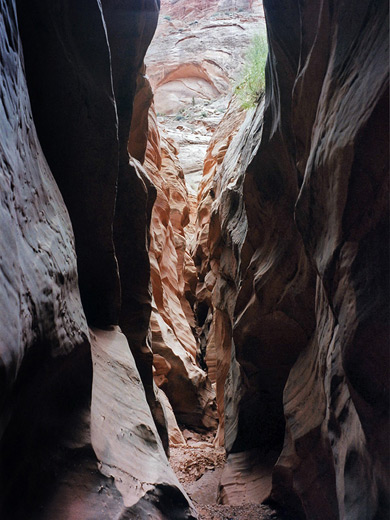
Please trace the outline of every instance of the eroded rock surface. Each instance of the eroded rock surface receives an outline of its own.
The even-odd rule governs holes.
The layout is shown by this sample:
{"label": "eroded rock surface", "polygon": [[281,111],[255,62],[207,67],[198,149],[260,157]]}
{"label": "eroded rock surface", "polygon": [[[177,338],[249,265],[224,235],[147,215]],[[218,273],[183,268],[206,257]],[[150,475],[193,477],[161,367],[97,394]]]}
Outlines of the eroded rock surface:
{"label": "eroded rock surface", "polygon": [[[50,482],[51,459],[45,454],[57,450],[58,428],[66,438],[69,434],[67,422],[78,413],[88,396],[90,377],[90,361],[84,347],[87,342],[88,332],[78,288],[73,234],[67,210],[41,149],[32,117],[24,71],[21,45],[18,33],[15,3],[3,0],[0,5],[0,65],[2,81],[0,87],[0,126],[1,202],[0,209],[1,231],[0,306],[0,386],[1,390],[0,405],[0,515],[4,518],[25,517],[24,501],[35,504],[41,497],[41,487]],[[77,367],[71,370],[72,362],[83,368],[83,380],[78,379],[81,374]],[[42,470],[36,479],[36,465],[42,465]],[[73,401],[78,393],[79,402]]]}
{"label": "eroded rock surface", "polygon": [[[245,113],[241,108],[238,100],[234,98],[216,131],[210,143],[205,160],[202,180],[199,186],[196,228],[194,243],[194,258],[198,274],[198,281],[196,295],[196,309],[200,349],[208,369],[208,373],[211,380],[216,382],[219,417],[219,442],[223,442],[224,420],[224,385],[230,361],[231,330],[232,308],[226,309],[225,306],[234,303],[235,299],[234,295],[229,294],[222,303],[216,288],[217,280],[220,284],[222,277],[220,269],[221,244],[223,244],[220,227],[212,234],[211,214],[217,203],[216,198],[220,193],[220,186],[221,170],[227,151],[245,118]],[[232,265],[228,275],[230,281],[237,274]],[[246,231],[245,222],[238,234],[243,240]],[[236,162],[231,161],[230,166],[236,168]],[[238,151],[238,146],[234,148],[234,153]],[[214,219],[215,224],[219,226],[218,221]]]}
{"label": "eroded rock surface", "polygon": [[260,2],[254,11],[248,6],[243,6],[237,11],[228,6],[226,10],[220,9],[217,1],[193,2],[180,1],[176,3],[163,2],[159,25],[153,42],[148,51],[146,60],[147,70],[155,96],[156,112],[164,114],[175,114],[188,105],[201,101],[212,100],[230,93],[232,82],[236,80],[246,51],[253,35],[259,31],[259,24],[263,16]]}
{"label": "eroded rock surface", "polygon": [[45,347],[51,356],[62,356],[87,339],[87,332],[84,314],[81,308],[76,276],[76,264],[73,235],[68,213],[41,149],[32,117],[27,87],[23,71],[23,56],[17,29],[15,3],[3,1],[1,5],[3,15],[1,19],[1,109],[1,199],[2,245],[1,260],[1,335],[2,383],[1,407],[5,404],[22,364],[23,359],[30,349],[38,352]]}
{"label": "eroded rock surface", "polygon": [[[149,225],[155,189],[136,159],[129,161],[127,147],[137,76],[157,21],[158,3],[150,0],[129,4],[96,1],[26,2],[19,0],[17,5],[24,52],[28,86],[39,136],[56,182],[50,172],[39,145],[29,105],[14,1],[1,1],[1,43],[2,91],[1,148],[3,196],[3,247],[12,246],[12,254],[4,258],[1,307],[11,312],[2,316],[1,385],[2,391],[1,468],[1,517],[12,519],[135,518],[149,516],[153,518],[195,518],[195,512],[170,469],[163,449],[165,421],[163,409],[156,396],[152,372],[153,355],[147,341],[151,309],[150,274],[147,243]],[[92,376],[87,324],[79,295],[73,235],[67,209],[74,229],[82,301],[89,324],[101,329],[94,344],[92,407],[90,411]],[[124,334],[106,331],[120,322]],[[103,428],[100,417],[111,414]]]}
{"label": "eroded rock surface", "polygon": [[[388,141],[388,6],[383,2],[354,5],[322,3],[318,8],[293,1],[281,5],[264,1],[270,49],[264,112],[243,123],[250,138],[243,144],[231,169],[237,172],[228,183],[228,152],[217,174],[208,239],[202,239],[210,267],[214,249],[220,257],[213,293],[229,311],[224,330],[233,327],[226,341],[231,358],[225,389],[225,447],[235,455],[253,448],[264,462],[270,451],[283,449],[274,471],[272,497],[295,511],[296,517],[321,518],[376,519],[388,516],[389,472],[384,465],[389,461],[388,430],[389,363],[388,356],[388,150],[384,143]],[[200,211],[208,194],[202,194]],[[260,498],[257,490],[251,498]]]}
{"label": "eroded rock surface", "polygon": [[[141,380],[125,336],[119,330],[105,331],[94,329],[92,333],[92,358],[94,369],[94,377],[92,391],[91,418],[91,440],[96,454],[101,464],[100,471],[107,477],[112,477],[123,498],[125,510],[121,515],[133,519],[142,510],[144,515],[148,514],[155,518],[169,518],[176,514],[180,518],[195,518],[191,514],[191,506],[184,493],[164,454],[162,443],[150,412]],[[157,482],[163,488],[170,489],[170,498],[164,500],[162,492],[158,490]]]}
{"label": "eroded rock surface", "polygon": [[[339,4],[334,11],[327,2],[315,13],[304,10],[299,17],[304,37],[295,87],[292,93],[292,129],[297,140],[296,153],[297,177],[303,181],[297,201],[295,218],[309,258],[317,272],[316,309],[316,329],[312,341],[291,372],[284,394],[284,404],[287,423],[285,445],[275,471],[273,496],[279,496],[286,485],[300,501],[308,518],[317,518],[319,506],[328,518],[380,518],[389,515],[389,447],[388,443],[389,381],[388,340],[389,335],[388,260],[388,139],[388,6],[386,2],[368,3],[362,2],[352,7]],[[278,34],[283,15],[272,7],[267,15],[273,25],[272,34]],[[279,55],[275,44],[275,61],[293,63],[293,56]],[[317,25],[316,38],[307,29]],[[273,73],[280,74],[273,65]]]}
{"label": "eroded rock surface", "polygon": [[193,261],[189,254],[185,229],[190,220],[190,210],[187,191],[182,170],[177,157],[177,149],[173,143],[160,134],[153,106],[149,108],[151,101],[149,95],[150,87],[146,78],[140,78],[135,103],[136,110],[148,131],[142,134],[148,138],[144,145],[144,168],[157,190],[156,199],[151,216],[149,253],[151,266],[151,279],[153,295],[153,304],[150,324],[151,330],[156,382],[165,392],[179,421],[189,426],[199,428],[210,428],[216,426],[215,394],[205,372],[198,367],[196,362],[197,344],[194,335],[194,314],[188,299],[194,291],[196,282],[196,274]]}

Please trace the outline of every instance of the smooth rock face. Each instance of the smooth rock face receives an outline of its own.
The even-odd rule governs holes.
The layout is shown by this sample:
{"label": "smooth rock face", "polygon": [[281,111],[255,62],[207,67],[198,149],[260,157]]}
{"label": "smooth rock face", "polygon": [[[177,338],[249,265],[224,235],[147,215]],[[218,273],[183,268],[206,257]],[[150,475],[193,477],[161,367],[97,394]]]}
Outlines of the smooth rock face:
{"label": "smooth rock face", "polygon": [[271,491],[272,485],[272,470],[278,455],[276,452],[269,452],[265,458],[263,454],[259,454],[257,449],[230,454],[221,475],[219,489],[219,502],[224,504],[243,505],[253,502],[254,497],[256,497],[256,501],[260,503],[267,499]]}
{"label": "smooth rock face", "polygon": [[171,405],[165,393],[159,387],[157,391],[159,401],[161,402],[164,410],[164,414],[166,418],[167,425],[169,438],[169,443],[170,447],[181,447],[186,446],[186,442],[182,433],[177,423],[177,421]]}
{"label": "smooth rock face", "polygon": [[[228,461],[252,448],[263,463],[270,451],[282,451],[273,473],[272,498],[294,510],[297,518],[320,519],[376,519],[388,517],[389,475],[388,414],[389,410],[388,307],[388,118],[388,7],[385,2],[312,6],[293,1],[281,4],[265,2],[270,51],[263,119],[259,113],[243,124],[253,145],[243,145],[231,167],[238,175],[227,182],[228,151],[216,179],[216,201],[213,206],[207,243],[210,267],[204,276],[215,295],[230,312],[232,333],[230,370],[225,385],[225,441],[232,454]],[[215,283],[211,282],[213,250],[220,255]],[[234,476],[221,491],[234,497]],[[231,472],[244,471],[241,462]],[[251,495],[253,500],[261,498],[257,490]],[[230,281],[228,292],[222,278]],[[213,319],[222,322],[215,311]],[[222,330],[228,330],[228,319]]]}
{"label": "smooth rock face", "polygon": [[[284,404],[287,423],[285,445],[275,472],[273,496],[285,495],[285,486],[299,499],[308,518],[318,518],[319,507],[327,518],[384,518],[389,515],[389,446],[388,442],[389,372],[388,215],[388,6],[386,2],[331,5],[326,1],[319,12],[303,9],[298,20],[304,36],[292,99],[292,129],[297,140],[296,155],[298,179],[303,180],[296,206],[296,220],[309,258],[317,271],[316,312],[316,330],[310,345],[291,372],[284,394]],[[267,3],[266,10],[272,29],[271,39],[286,41],[287,36],[282,30],[284,13]],[[279,55],[283,44],[274,47],[275,61],[271,63],[272,74],[280,76],[275,63],[294,63],[293,56]],[[298,7],[291,4],[293,18],[299,16]],[[299,38],[300,34],[293,31],[288,38]],[[315,38],[312,31],[317,26]]]}
{"label": "smooth rock face", "polygon": [[[93,342],[94,365],[91,412],[92,367],[88,331],[79,296],[73,233],[62,198],[41,151],[30,110],[13,1],[1,1],[1,133],[2,189],[5,247],[14,248],[2,263],[1,308],[10,312],[1,314],[1,352],[2,424],[0,448],[1,472],[0,516],[8,520],[60,518],[64,520],[126,518],[194,518],[196,514],[169,467],[163,448],[164,411],[154,392],[151,351],[147,342],[151,308],[150,275],[147,245],[148,229],[155,190],[137,160],[129,161],[127,147],[137,75],[156,24],[159,3],[154,1],[133,3],[101,2],[17,2],[26,62],[27,79],[40,139],[69,211],[75,233],[81,295],[89,323],[102,327]],[[105,329],[120,322],[125,335]],[[109,417],[104,426],[99,423],[103,414]],[[128,345],[135,353],[136,366]]]}
{"label": "smooth rock face", "polygon": [[[116,486],[122,495],[126,512],[122,513],[126,518],[134,518],[137,511],[141,509],[156,518],[170,518],[175,509],[181,509],[186,496],[165,456],[163,446],[150,412],[141,380],[125,336],[119,330],[105,331],[94,329],[91,336],[92,344],[92,358],[94,370],[91,410],[91,440],[96,454],[101,464],[100,470],[105,476],[114,478]],[[191,508],[189,500],[187,497],[187,512],[182,510],[177,518],[191,518]],[[170,496],[164,500],[163,488],[170,489]],[[159,486],[161,486],[161,500],[157,496],[153,498]],[[175,498],[179,503],[178,507],[174,505]]]}
{"label": "smooth rock face", "polygon": [[69,436],[68,422],[76,416],[88,397],[90,378],[90,363],[84,347],[87,343],[88,331],[77,284],[74,240],[69,217],[62,198],[41,150],[32,116],[23,67],[22,51],[17,26],[15,2],[1,0],[0,6],[0,100],[0,183],[1,191],[0,218],[1,222],[0,315],[0,514],[2,518],[27,518],[32,508],[25,509],[26,503],[36,505],[46,484],[50,481],[53,461],[50,455],[57,451],[58,432],[65,437]]}

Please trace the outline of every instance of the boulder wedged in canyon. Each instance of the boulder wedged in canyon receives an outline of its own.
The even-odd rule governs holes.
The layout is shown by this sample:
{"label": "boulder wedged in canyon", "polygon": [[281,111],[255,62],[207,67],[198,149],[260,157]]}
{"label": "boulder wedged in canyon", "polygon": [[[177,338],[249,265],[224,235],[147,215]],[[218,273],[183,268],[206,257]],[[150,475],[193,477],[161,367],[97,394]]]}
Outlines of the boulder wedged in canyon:
{"label": "boulder wedged in canyon", "polygon": [[[2,110],[1,160],[5,162],[2,174],[5,227],[9,231],[3,245],[14,246],[13,259],[2,263],[2,307],[11,313],[3,315],[5,337],[2,339],[1,515],[9,519],[136,518],[151,514],[151,518],[194,518],[196,514],[169,467],[163,449],[164,432],[167,441],[163,408],[156,397],[152,372],[153,357],[148,342],[149,317],[151,312],[150,269],[148,259],[148,228],[156,190],[135,159],[129,164],[127,144],[138,72],[157,21],[158,2],[16,2],[22,35],[18,35],[14,1],[1,1]],[[108,367],[115,367],[118,377],[103,378],[98,361],[92,369],[89,336],[81,299],[89,324],[105,329],[119,323],[126,336],[121,342],[121,363],[109,365],[109,353],[114,359],[117,351],[106,352]],[[116,387],[127,410],[113,415],[116,424],[107,431],[108,453],[102,450],[99,435],[90,440],[90,422],[95,433],[100,409],[93,407],[91,417],[90,400],[110,388],[113,401],[103,403],[109,412],[117,411],[121,400],[114,393]],[[155,439],[154,459],[159,460],[163,469],[158,474],[143,461],[154,458],[145,448],[142,458],[137,449],[142,441],[148,447],[149,425]],[[139,422],[139,439],[133,445],[129,437],[122,441],[114,433],[127,426],[125,414]],[[136,480],[149,483],[137,503],[129,504],[131,492],[137,490]],[[132,382],[124,374],[130,373],[145,385],[137,384],[139,399],[132,403]],[[110,460],[119,465],[111,473],[127,475],[129,487],[121,487],[120,477],[110,478]],[[30,94],[38,135],[54,177],[51,174],[39,145],[29,105]],[[22,61],[21,41],[23,45],[28,88],[28,96]],[[122,446],[129,450],[126,462],[119,457]],[[129,350],[130,345],[138,364],[136,367]],[[77,268],[80,274],[79,294]]]}

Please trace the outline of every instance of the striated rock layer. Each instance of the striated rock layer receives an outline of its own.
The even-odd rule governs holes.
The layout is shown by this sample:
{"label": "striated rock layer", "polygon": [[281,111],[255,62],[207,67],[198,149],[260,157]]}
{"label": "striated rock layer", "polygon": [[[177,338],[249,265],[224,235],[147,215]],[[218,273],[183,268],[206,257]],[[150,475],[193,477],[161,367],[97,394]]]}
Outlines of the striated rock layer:
{"label": "striated rock layer", "polygon": [[236,81],[246,52],[253,35],[259,32],[260,23],[264,18],[260,1],[254,13],[251,9],[248,2],[244,2],[237,12],[231,4],[221,9],[216,1],[191,2],[180,0],[174,3],[163,2],[158,28],[154,39],[148,51],[146,59],[147,71],[155,96],[156,112],[163,114],[178,114],[188,106],[215,99],[231,94],[232,83]]}
{"label": "striated rock layer", "polygon": [[[300,50],[300,61],[280,52],[279,40],[285,14],[272,6],[267,12],[271,25],[270,35],[275,55],[271,61],[271,73],[278,77],[279,73],[276,63],[297,64],[292,100],[291,129],[296,140],[295,159],[300,190],[296,205],[295,218],[309,258],[316,271],[316,330],[309,345],[291,372],[284,394],[286,425],[285,446],[275,469],[273,495],[281,499],[287,489],[299,502],[308,518],[319,518],[319,513],[328,518],[382,518],[389,515],[389,362],[388,356],[389,320],[388,273],[389,269],[388,146],[388,6],[386,2],[361,2],[353,6],[324,2],[321,10],[314,12],[291,5],[291,15],[296,16],[301,30],[288,36],[296,41],[304,35]],[[312,27],[317,25],[317,34],[312,34]]]}
{"label": "striated rock layer", "polygon": [[[138,79],[137,93],[134,104],[137,117],[133,119],[129,143],[129,150],[136,153],[157,190],[156,198],[151,217],[149,254],[151,266],[151,278],[153,297],[151,320],[152,345],[156,383],[164,390],[172,406],[177,419],[188,426],[198,428],[210,428],[216,426],[215,396],[207,376],[196,364],[197,344],[193,333],[194,325],[194,315],[188,299],[192,292],[196,283],[195,267],[188,251],[185,228],[189,223],[189,201],[183,173],[177,157],[177,150],[173,143],[160,134],[154,109],[151,105],[152,95],[148,80],[142,75]],[[145,138],[141,145],[141,138],[136,145],[132,141],[132,135],[137,133]]]}
{"label": "striated rock layer", "polygon": [[[245,118],[245,113],[241,108],[238,101],[234,98],[216,131],[210,143],[205,160],[202,179],[199,187],[197,215],[194,242],[194,260],[197,268],[198,278],[196,293],[196,312],[198,329],[197,334],[200,344],[201,353],[207,366],[209,376],[212,381],[216,383],[219,418],[219,433],[223,438],[224,418],[224,385],[230,361],[231,325],[233,309],[225,307],[235,301],[234,293],[226,296],[223,302],[220,295],[229,290],[229,281],[233,280],[238,273],[232,264],[224,277],[220,269],[221,250],[223,246],[223,239],[218,220],[216,208],[218,197],[221,192],[220,184],[223,176],[224,160],[230,145],[237,151],[242,143],[241,137],[234,138]],[[220,291],[215,287],[224,283],[225,290]],[[245,226],[240,230],[240,236],[245,237]],[[226,252],[231,251],[230,243],[226,243]],[[230,166],[236,167],[236,161],[229,161]],[[232,140],[240,143],[235,148],[232,144]],[[239,173],[235,171],[233,176],[238,177]],[[214,231],[213,226],[219,228]]]}
{"label": "striated rock layer", "polygon": [[191,19],[208,16],[212,13],[216,13],[223,10],[251,10],[254,4],[253,0],[174,0],[161,0],[161,13],[164,14],[182,19],[187,18]]}
{"label": "striated rock layer", "polygon": [[[262,499],[263,468],[281,451],[273,471],[272,498],[294,510],[297,518],[384,519],[389,513],[389,458],[388,431],[389,394],[388,323],[388,36],[387,32],[388,6],[383,2],[361,2],[354,6],[324,2],[316,6],[291,1],[279,6],[272,2],[264,2],[270,50],[263,118],[261,104],[239,131],[249,137],[239,144],[234,158],[232,142],[221,167],[217,169],[208,238],[200,237],[200,266],[209,264],[202,276],[212,280],[213,327],[208,337],[208,344],[227,335],[223,342],[231,359],[225,386],[225,443],[230,455],[221,491],[223,500]],[[203,190],[198,220],[202,223],[202,207],[207,221],[209,192]],[[221,403],[221,387],[216,396]],[[228,310],[220,317],[219,308]],[[254,469],[256,459],[260,469]]]}
{"label": "striated rock layer", "polygon": [[[155,160],[150,154],[151,150],[147,150],[145,166],[157,188],[156,202],[152,211],[150,254],[151,266],[151,275],[154,303],[151,320],[152,342],[153,353],[163,357],[169,364],[166,380],[161,383],[161,387],[167,395],[178,420],[188,426],[199,428],[216,427],[215,397],[206,374],[196,365],[196,354],[197,346],[191,326],[194,322],[193,312],[186,297],[185,272],[192,269],[193,263],[188,254],[186,237],[184,230],[189,221],[188,197],[183,175],[177,160],[177,151],[173,145],[163,137],[160,141],[161,161],[161,169],[155,169]],[[151,111],[150,118],[150,132],[153,126],[157,131],[155,115]]]}
{"label": "striated rock layer", "polygon": [[[16,1],[22,40],[19,38],[14,1],[1,0],[1,102],[2,220],[1,309],[1,407],[0,473],[1,477],[0,516],[12,520],[30,519],[119,518],[193,518],[197,515],[168,465],[163,446],[167,438],[163,408],[156,396],[152,373],[153,356],[147,338],[151,310],[150,275],[147,240],[155,189],[137,160],[129,161],[127,148],[137,76],[157,21],[158,1],[142,1],[130,3],[88,0],[84,2]],[[40,142],[56,181],[54,181],[39,145],[29,105],[20,40],[23,44],[27,82]],[[92,326],[92,363],[86,318]],[[74,229],[76,257],[70,220]]]}

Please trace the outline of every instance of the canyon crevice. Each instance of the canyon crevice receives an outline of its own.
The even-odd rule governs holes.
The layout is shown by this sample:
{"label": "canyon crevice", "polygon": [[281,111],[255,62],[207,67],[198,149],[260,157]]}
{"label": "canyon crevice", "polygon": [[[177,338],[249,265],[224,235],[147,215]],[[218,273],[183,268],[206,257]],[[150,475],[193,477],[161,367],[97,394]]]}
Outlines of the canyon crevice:
{"label": "canyon crevice", "polygon": [[[222,505],[268,504],[298,520],[382,520],[390,515],[389,390],[389,207],[388,6],[384,0],[349,3],[264,0],[268,53],[265,88],[252,108],[244,108],[231,88],[244,50],[258,26],[265,28],[260,3],[244,0],[163,0],[84,0],[0,0],[0,162],[1,166],[0,365],[0,517],[9,520],[198,519],[193,502],[169,464],[170,447],[186,446],[193,432],[217,432],[213,444],[226,450],[226,463],[220,473],[218,495]],[[221,42],[224,38],[233,46],[228,59]],[[194,194],[203,161],[197,198]]]}

